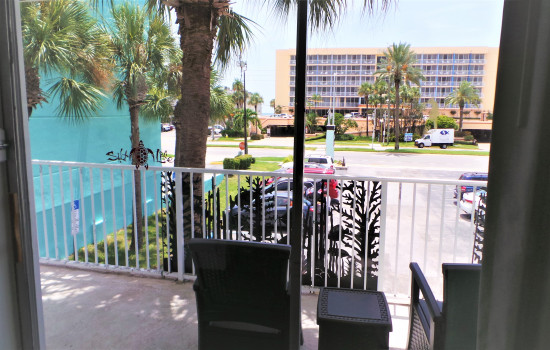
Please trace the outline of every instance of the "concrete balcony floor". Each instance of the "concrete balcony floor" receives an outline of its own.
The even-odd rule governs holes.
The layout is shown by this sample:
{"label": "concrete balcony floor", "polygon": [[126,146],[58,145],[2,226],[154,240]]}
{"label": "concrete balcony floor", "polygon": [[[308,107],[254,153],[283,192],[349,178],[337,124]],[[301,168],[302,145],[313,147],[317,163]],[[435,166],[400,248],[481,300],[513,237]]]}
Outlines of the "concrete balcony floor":
{"label": "concrete balcony floor", "polygon": [[[121,274],[96,272],[63,267],[41,265],[41,277],[47,349],[175,349],[194,350],[198,349],[196,304],[191,282],[179,283],[171,280],[139,277]],[[317,350],[318,334],[319,329],[316,323],[317,294],[302,294],[302,321],[304,340],[303,350]],[[391,305],[393,331],[390,335],[390,349],[404,349],[406,345],[408,326],[408,307]]]}

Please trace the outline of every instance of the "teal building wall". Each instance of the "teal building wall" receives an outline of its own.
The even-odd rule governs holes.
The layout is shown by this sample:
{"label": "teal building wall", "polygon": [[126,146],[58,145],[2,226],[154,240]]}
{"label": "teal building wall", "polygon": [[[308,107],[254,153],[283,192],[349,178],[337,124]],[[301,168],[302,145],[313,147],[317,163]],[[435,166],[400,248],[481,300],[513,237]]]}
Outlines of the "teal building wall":
{"label": "teal building wall", "polygon": [[[121,170],[114,170],[112,183],[110,170],[103,170],[87,168],[50,167],[33,165],[33,173],[40,256],[62,259],[74,253],[74,239],[77,238],[77,249],[89,244],[103,240],[104,234],[108,234],[133,222],[132,189],[132,171],[124,171],[124,182]],[[105,99],[103,108],[96,116],[80,122],[71,122],[64,118],[57,116],[55,112],[56,100],[46,104],[33,111],[29,123],[31,143],[31,155],[33,160],[62,161],[107,164],[131,164],[130,157],[122,161],[110,161],[107,152],[113,152],[114,156],[127,154],[131,152],[129,112],[127,106],[119,110],[111,100]],[[140,119],[140,137],[144,144],[155,153],[155,157],[149,157],[149,165],[160,165],[156,158],[157,152],[160,148],[160,122]],[[160,207],[160,194],[155,192],[155,187],[160,187],[160,174],[145,170],[144,188],[148,215],[152,214],[155,209]],[[71,226],[75,221],[71,210],[75,200],[79,200],[78,229],[75,233]]]}

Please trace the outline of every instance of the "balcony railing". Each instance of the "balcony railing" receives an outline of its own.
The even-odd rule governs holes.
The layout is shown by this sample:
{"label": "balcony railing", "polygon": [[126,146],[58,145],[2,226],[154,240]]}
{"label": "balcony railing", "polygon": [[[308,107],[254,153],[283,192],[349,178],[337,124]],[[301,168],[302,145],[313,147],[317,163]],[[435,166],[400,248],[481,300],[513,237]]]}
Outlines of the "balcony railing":
{"label": "balcony railing", "polygon": [[[150,167],[137,170],[132,166],[43,161],[33,161],[35,180],[38,237],[41,260],[98,269],[158,275],[172,274],[181,280],[195,272],[184,245],[188,239],[195,237],[287,243],[290,235],[291,195],[289,184],[292,174],[276,172],[258,172],[230,170]],[[401,295],[408,295],[410,273],[408,266],[410,261],[417,261],[424,271],[439,271],[442,262],[472,262],[476,224],[474,217],[464,218],[453,197],[454,189],[461,186],[485,187],[484,182],[398,178],[356,177],[333,175],[305,174],[305,184],[311,189],[306,192],[303,210],[302,259],[303,284],[311,286],[336,286],[346,288],[374,288]],[[134,180],[137,175],[141,178],[143,219],[137,217]],[[137,220],[143,220],[145,228],[143,238],[132,228]],[[267,184],[268,179],[275,179],[271,185]]]}

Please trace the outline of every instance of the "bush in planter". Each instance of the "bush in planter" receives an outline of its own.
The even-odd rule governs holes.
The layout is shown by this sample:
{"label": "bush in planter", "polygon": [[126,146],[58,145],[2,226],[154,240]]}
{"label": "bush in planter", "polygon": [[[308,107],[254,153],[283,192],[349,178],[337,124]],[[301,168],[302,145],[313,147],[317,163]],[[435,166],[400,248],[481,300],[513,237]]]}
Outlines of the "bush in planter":
{"label": "bush in planter", "polygon": [[455,116],[457,112],[456,111],[456,110],[452,110],[451,109],[450,114],[454,116],[454,114]]}
{"label": "bush in planter", "polygon": [[464,140],[467,141],[472,141],[474,140],[474,136],[470,133],[470,134],[464,136]]}

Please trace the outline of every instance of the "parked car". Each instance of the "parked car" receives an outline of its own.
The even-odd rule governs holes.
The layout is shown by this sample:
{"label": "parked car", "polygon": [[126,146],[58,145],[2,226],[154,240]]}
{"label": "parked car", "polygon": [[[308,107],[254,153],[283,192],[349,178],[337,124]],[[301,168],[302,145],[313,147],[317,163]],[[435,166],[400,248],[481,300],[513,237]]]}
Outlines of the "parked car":
{"label": "parked car", "polygon": [[[304,173],[315,174],[328,174],[326,175],[334,174],[335,172],[334,168],[327,168],[320,165],[316,163],[305,163],[304,166]],[[293,173],[293,168],[290,168],[285,171],[288,173]]]}
{"label": "parked car", "polygon": [[308,154],[310,155],[306,155],[305,160],[306,163],[315,163],[320,165],[326,168],[334,169],[334,163],[333,158],[327,155],[317,154]]}
{"label": "parked car", "polygon": [[166,124],[161,124],[161,132],[166,132],[174,129],[175,127],[173,125],[165,123]]}
{"label": "parked car", "polygon": [[473,191],[468,193],[465,193],[459,203],[459,205],[460,209],[461,209],[468,214],[472,215],[479,207],[481,199],[482,196],[486,196],[487,194],[486,190],[482,189],[476,192],[475,199],[475,204],[474,201],[474,195]]}
{"label": "parked car", "polygon": [[[468,173],[463,173],[459,178],[459,180],[488,181],[488,173],[480,172],[466,172]],[[454,197],[460,199],[458,200],[462,199],[463,194],[466,193],[473,192],[473,186],[456,186],[456,187],[454,191]],[[484,189],[486,188],[481,188]]]}
{"label": "parked car", "polygon": [[[276,197],[277,201],[275,206],[275,194],[274,192],[267,194],[259,200],[261,201],[260,205],[265,205],[265,224],[266,228],[274,228],[276,219],[278,230],[286,229],[289,209],[292,208],[292,193],[290,195],[285,191],[277,192]],[[239,212],[241,216],[241,225],[244,230],[248,230],[250,223],[250,205],[242,205],[241,207],[235,206],[231,209],[230,215],[233,223],[237,223]],[[303,216],[304,224],[311,221],[313,209],[312,203],[305,199],[303,201]],[[253,225],[258,224],[255,220],[257,219],[253,212]],[[257,200],[253,200],[253,209]]]}

